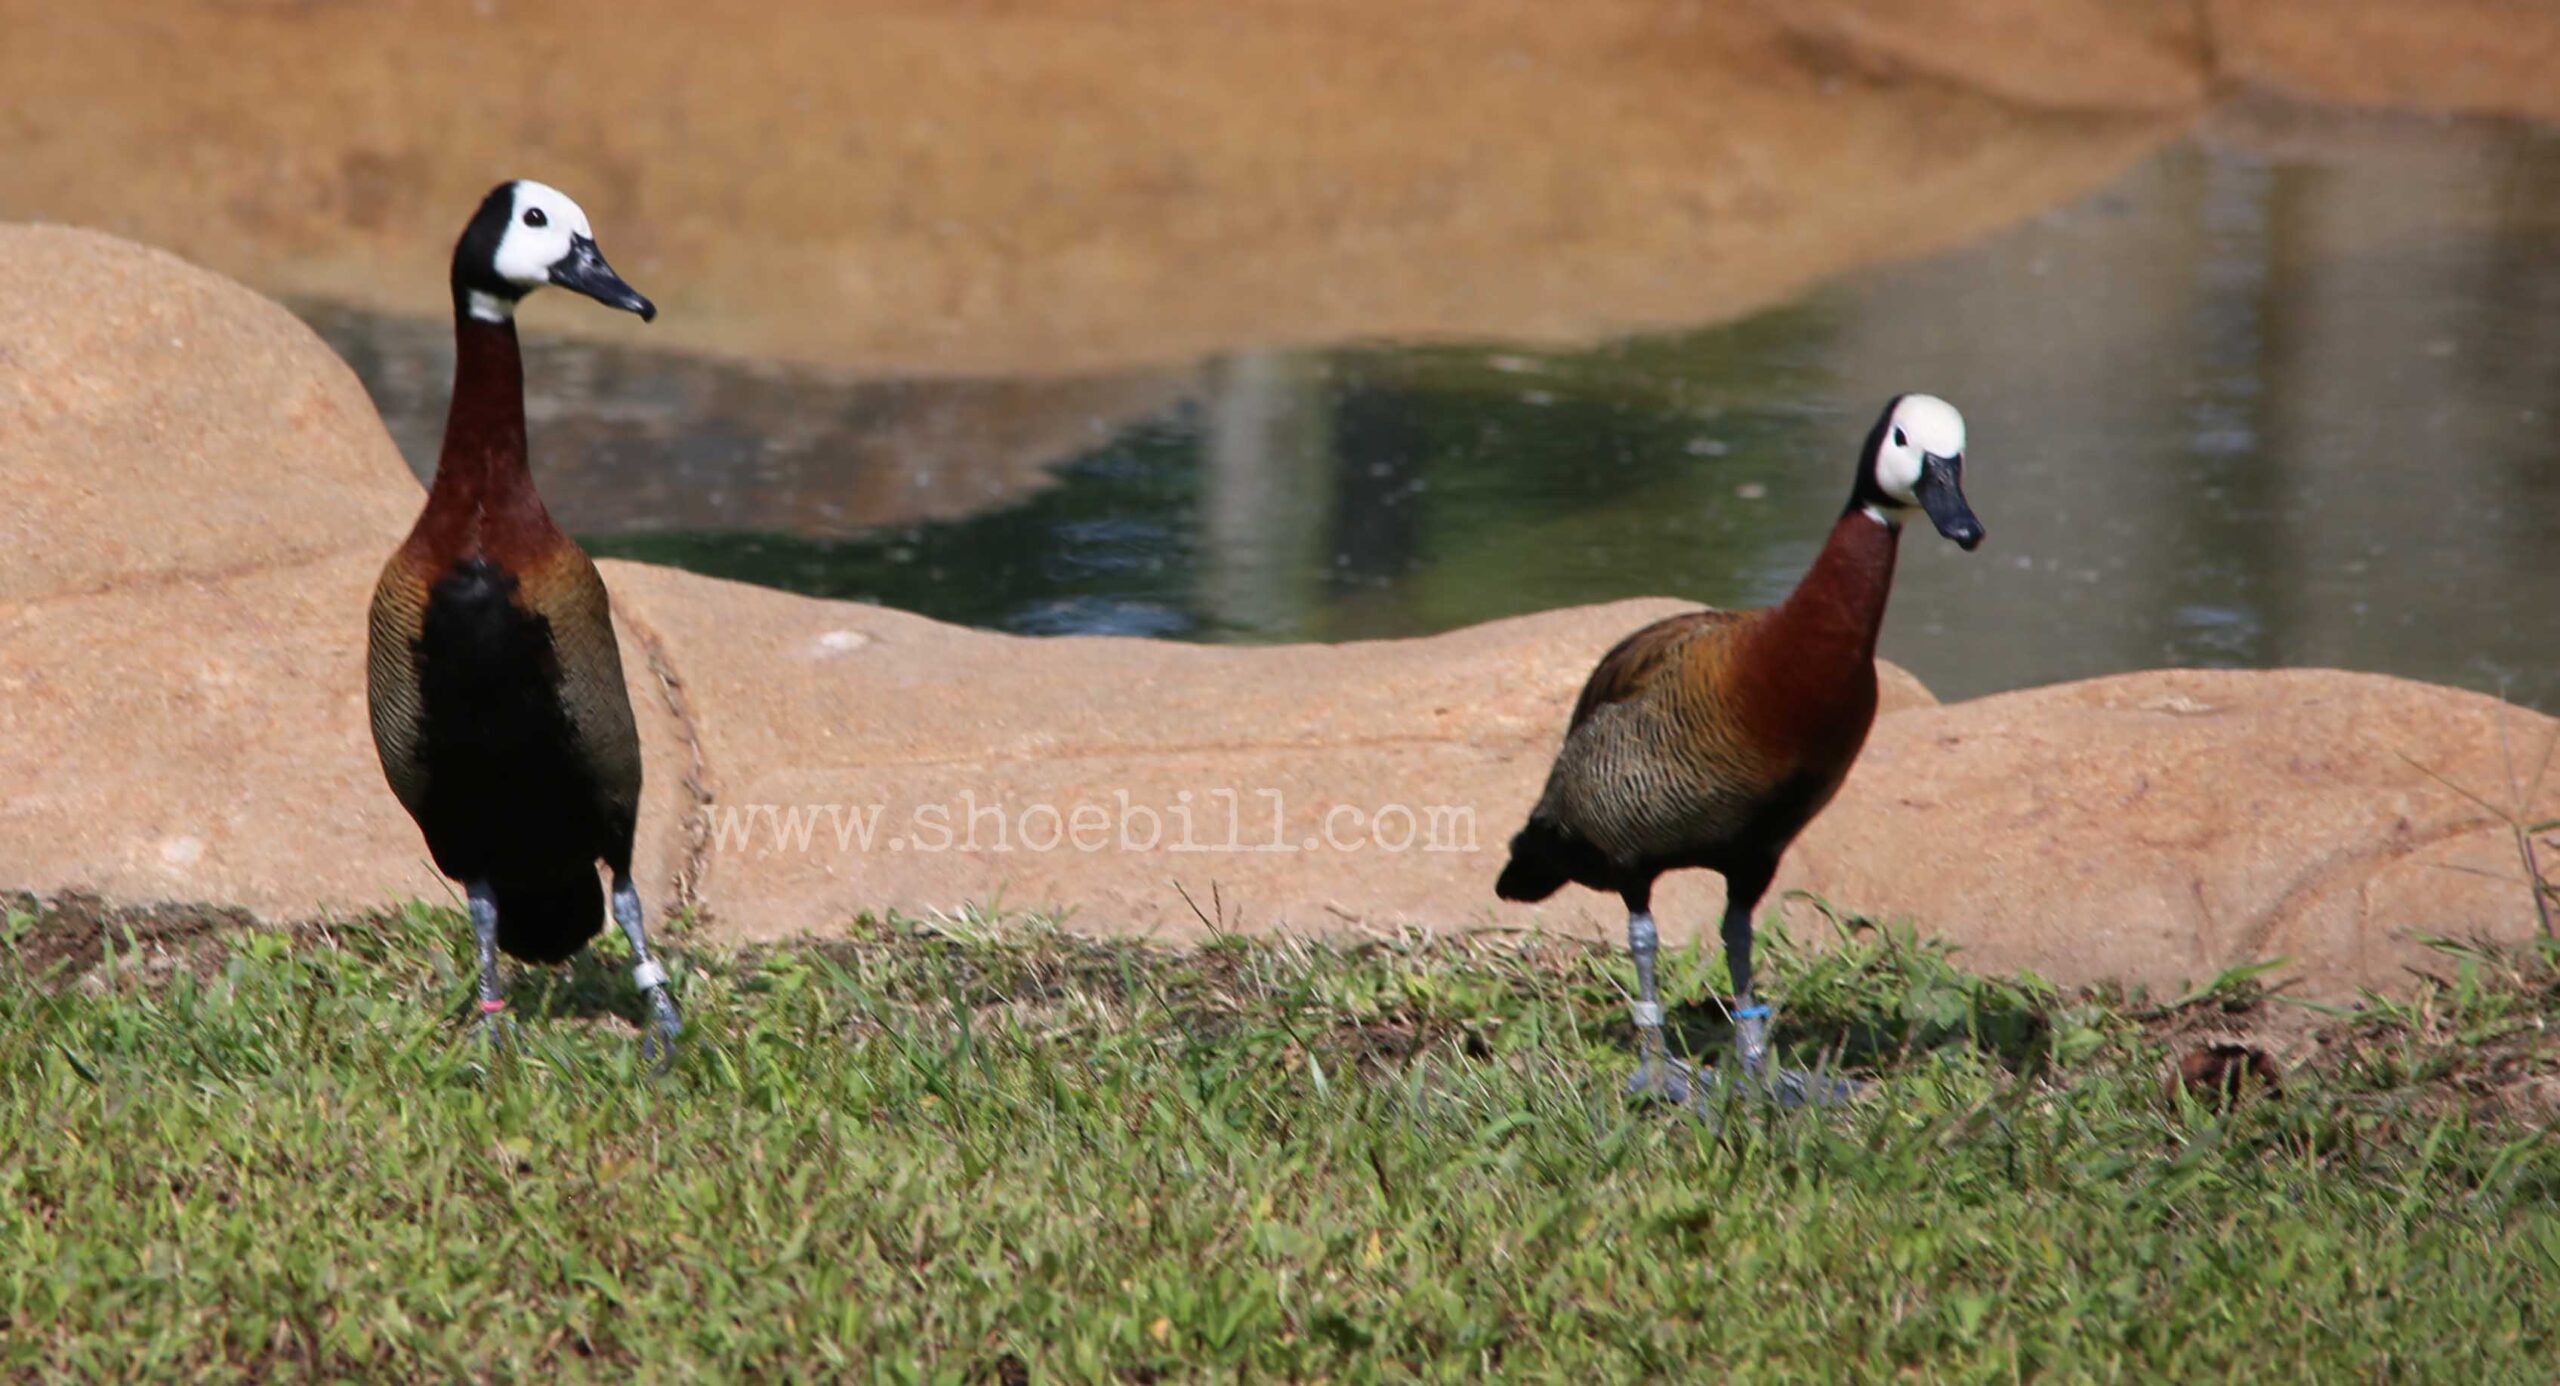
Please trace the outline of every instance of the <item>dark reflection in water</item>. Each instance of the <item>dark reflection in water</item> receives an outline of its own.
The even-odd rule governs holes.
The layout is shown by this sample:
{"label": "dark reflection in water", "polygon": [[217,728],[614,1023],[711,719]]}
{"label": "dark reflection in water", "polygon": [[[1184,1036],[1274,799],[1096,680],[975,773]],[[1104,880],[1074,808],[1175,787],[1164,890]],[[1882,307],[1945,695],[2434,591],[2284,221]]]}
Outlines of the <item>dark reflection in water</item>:
{"label": "dark reflection in water", "polygon": [[[1218,640],[1339,639],[1429,632],[1514,612],[1648,593],[1740,606],[1782,595],[1836,511],[1868,416],[1894,390],[1927,388],[1956,400],[1973,424],[1968,484],[1992,538],[1969,557],[1917,530],[1908,541],[1884,648],[1950,697],[2161,664],[2345,666],[2466,684],[2560,710],[2560,133],[2471,125],[2335,124],[2308,135],[2275,124],[2222,130],[2145,163],[2107,191],[1967,250],[1856,276],[1794,306],[1714,329],[1571,351],[1437,347],[1241,353],[1189,370],[1074,380],[857,382],[568,344],[533,349],[537,464],[555,511],[599,551],[1025,633],[1122,632]],[[315,321],[364,376],[414,465],[430,464],[450,365],[442,328],[314,311]]]}

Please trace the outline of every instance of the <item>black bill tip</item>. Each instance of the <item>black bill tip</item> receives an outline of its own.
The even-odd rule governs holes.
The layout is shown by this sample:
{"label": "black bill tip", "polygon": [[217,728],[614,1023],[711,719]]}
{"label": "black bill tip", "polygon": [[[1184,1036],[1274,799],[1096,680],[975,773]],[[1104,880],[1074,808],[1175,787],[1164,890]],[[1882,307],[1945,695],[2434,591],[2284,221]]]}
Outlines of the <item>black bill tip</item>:
{"label": "black bill tip", "polygon": [[1914,495],[1940,534],[1968,552],[1976,550],[1985,537],[1985,528],[1972,511],[1961,487],[1961,457],[1940,458],[1928,457]]}
{"label": "black bill tip", "polygon": [[594,241],[582,236],[573,240],[570,253],[551,268],[550,279],[554,284],[586,295],[607,306],[637,314],[645,322],[653,322],[657,311],[653,302],[624,281],[603,258]]}

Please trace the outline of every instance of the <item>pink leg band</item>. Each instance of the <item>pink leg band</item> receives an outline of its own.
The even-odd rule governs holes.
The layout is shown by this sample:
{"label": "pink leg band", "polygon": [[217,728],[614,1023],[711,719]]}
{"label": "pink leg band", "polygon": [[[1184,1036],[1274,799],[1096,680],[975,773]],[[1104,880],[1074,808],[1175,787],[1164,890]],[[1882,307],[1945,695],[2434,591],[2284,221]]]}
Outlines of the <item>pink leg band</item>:
{"label": "pink leg band", "polygon": [[504,1011],[507,1003],[502,1000],[491,999],[479,1002],[481,1011],[485,1014],[494,1014]]}

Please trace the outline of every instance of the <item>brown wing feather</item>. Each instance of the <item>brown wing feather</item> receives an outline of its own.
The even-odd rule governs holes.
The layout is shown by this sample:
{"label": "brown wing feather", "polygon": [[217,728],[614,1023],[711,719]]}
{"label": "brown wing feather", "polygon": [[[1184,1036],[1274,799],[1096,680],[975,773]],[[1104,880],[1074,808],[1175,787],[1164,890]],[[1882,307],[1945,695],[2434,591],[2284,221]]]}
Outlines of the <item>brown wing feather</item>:
{"label": "brown wing feather", "polygon": [[1635,631],[1610,649],[1596,665],[1579,696],[1568,724],[1568,732],[1581,726],[1598,708],[1639,696],[1665,676],[1666,667],[1689,640],[1704,631],[1729,627],[1745,613],[1707,609],[1666,618]]}
{"label": "brown wing feather", "polygon": [[417,754],[423,722],[423,696],[411,648],[422,627],[430,586],[405,547],[388,561],[378,581],[369,613],[367,678],[369,714],[379,763],[395,796],[414,817],[422,811],[427,793],[425,769]]}
{"label": "brown wing feather", "polygon": [[[560,696],[581,757],[595,779],[600,817],[625,851],[636,816],[643,776],[640,745],[611,616],[610,596],[594,564],[583,551],[565,540],[521,586],[521,601],[548,621],[560,674]],[[628,869],[628,861],[608,861],[618,869]]]}
{"label": "brown wing feather", "polygon": [[1635,632],[1605,655],[1584,688],[1535,817],[1595,847],[1617,870],[1640,875],[1664,865],[1704,860],[1748,831],[1754,802],[1784,773],[1744,729],[1721,670],[1753,613],[1702,611],[1666,619]]}

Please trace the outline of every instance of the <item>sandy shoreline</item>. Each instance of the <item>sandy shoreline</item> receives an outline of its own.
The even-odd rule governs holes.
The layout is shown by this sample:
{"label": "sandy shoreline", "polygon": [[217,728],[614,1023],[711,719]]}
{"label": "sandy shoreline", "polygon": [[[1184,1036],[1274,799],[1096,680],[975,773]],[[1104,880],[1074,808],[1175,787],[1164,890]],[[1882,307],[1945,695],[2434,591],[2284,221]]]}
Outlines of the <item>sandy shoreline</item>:
{"label": "sandy shoreline", "polygon": [[[1576,4],[1276,0],[1240,9],[1144,0],[945,4],[793,0],[715,19],[680,0],[360,6],[254,3],[177,7],[0,1],[0,218],[83,224],[158,245],[275,293],[403,312],[442,312],[442,262],[461,215],[492,181],[525,173],[566,186],[594,213],[609,253],[668,310],[652,342],[685,350],[918,374],[1076,372],[1188,360],[1218,349],[1390,337],[1572,340],[1736,317],[1856,266],[1950,247],[2098,186],[2235,89],[2428,110],[2560,118],[2560,14],[2516,0],[2456,0],[2415,19],[2381,0],[2219,0],[2211,5],[1842,0],[1711,10],[1675,0],[1583,0]],[[561,331],[625,327],[562,314]]]}
{"label": "sandy shoreline", "polygon": [[1707,25],[1685,6],[1606,0],[1572,6],[1413,4],[1384,13],[1338,0],[1299,0],[1238,13],[1170,4],[776,6],[713,26],[670,0],[621,5],[510,5],[461,23],[440,7],[72,7],[0,2],[0,217],[86,224],[168,248],[269,291],[404,312],[441,311],[443,257],[460,217],[491,181],[521,172],[559,183],[588,205],[609,254],[667,309],[652,343],[712,353],[925,373],[1074,371],[1187,359],[1225,347],[1385,337],[1573,338],[1730,318],[1853,266],[1955,244],[2096,186],[2180,127],[2201,92],[2111,91],[2104,73],[2158,64],[2156,34],[2118,21],[2076,34],[2094,101],[2068,110],[2034,106],[1956,73],[1926,73],[1744,12]]}

